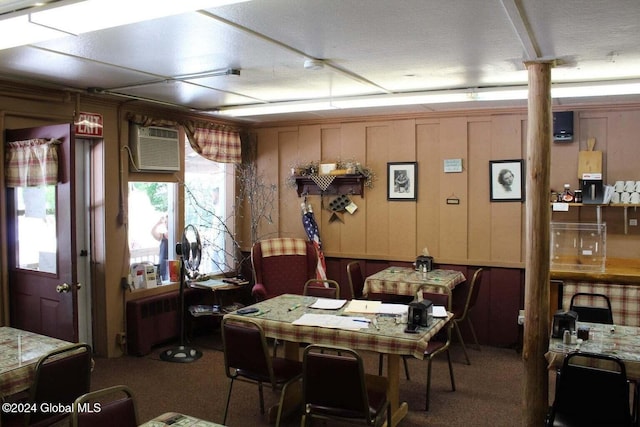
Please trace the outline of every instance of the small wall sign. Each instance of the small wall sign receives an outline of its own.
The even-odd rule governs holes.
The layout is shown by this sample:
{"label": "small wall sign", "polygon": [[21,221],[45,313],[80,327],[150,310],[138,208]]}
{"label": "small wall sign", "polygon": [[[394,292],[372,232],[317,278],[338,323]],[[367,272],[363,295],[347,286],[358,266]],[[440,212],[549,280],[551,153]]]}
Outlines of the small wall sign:
{"label": "small wall sign", "polygon": [[458,173],[463,171],[462,164],[462,159],[444,159],[444,172],[447,173]]}

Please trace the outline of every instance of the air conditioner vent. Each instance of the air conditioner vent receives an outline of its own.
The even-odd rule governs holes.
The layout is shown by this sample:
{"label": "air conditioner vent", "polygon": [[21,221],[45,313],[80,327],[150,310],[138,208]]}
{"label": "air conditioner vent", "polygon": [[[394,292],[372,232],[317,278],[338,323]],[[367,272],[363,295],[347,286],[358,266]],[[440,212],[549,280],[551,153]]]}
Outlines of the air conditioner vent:
{"label": "air conditioner vent", "polygon": [[178,131],[174,129],[155,127],[143,127],[136,125],[131,125],[130,144],[131,152],[133,160],[132,171],[145,172],[172,172],[180,170],[180,158],[179,135]]}

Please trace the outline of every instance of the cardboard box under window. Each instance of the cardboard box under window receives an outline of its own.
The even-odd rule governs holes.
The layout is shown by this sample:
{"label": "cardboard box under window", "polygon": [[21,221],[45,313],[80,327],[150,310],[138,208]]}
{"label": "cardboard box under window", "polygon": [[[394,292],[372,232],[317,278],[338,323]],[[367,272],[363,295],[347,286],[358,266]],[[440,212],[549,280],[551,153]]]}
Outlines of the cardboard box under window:
{"label": "cardboard box under window", "polygon": [[586,271],[604,271],[606,259],[606,223],[568,223],[552,222],[550,229],[551,258],[550,269],[555,270]]}

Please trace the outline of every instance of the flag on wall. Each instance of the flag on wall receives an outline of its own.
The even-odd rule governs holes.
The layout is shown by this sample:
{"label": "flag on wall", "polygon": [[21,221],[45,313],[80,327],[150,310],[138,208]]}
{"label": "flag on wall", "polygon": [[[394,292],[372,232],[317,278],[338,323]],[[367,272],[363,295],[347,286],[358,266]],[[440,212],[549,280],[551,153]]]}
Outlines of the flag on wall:
{"label": "flag on wall", "polygon": [[305,197],[305,201],[301,205],[303,226],[308,237],[316,249],[318,256],[317,274],[316,275],[318,279],[326,279],[326,267],[324,255],[322,249],[322,245],[319,234],[319,231],[311,205],[307,203]]}

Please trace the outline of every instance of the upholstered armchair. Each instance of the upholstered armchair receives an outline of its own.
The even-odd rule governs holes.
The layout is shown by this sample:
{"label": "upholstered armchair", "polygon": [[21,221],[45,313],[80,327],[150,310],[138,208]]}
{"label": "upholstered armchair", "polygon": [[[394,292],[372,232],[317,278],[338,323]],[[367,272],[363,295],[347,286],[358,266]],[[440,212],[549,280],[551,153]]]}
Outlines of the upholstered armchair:
{"label": "upholstered armchair", "polygon": [[259,301],[271,298],[285,293],[298,294],[302,295],[307,280],[316,278],[316,272],[318,259],[316,250],[312,243],[304,239],[298,238],[275,238],[262,240],[253,245],[251,255],[255,283],[252,292],[254,298]]}

